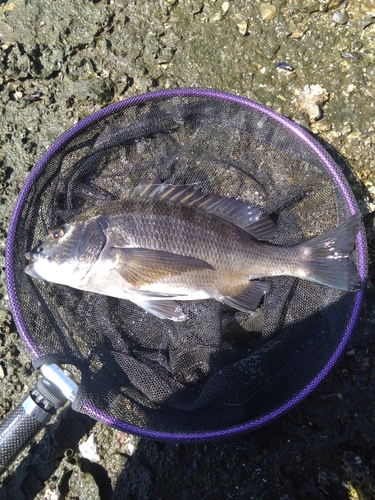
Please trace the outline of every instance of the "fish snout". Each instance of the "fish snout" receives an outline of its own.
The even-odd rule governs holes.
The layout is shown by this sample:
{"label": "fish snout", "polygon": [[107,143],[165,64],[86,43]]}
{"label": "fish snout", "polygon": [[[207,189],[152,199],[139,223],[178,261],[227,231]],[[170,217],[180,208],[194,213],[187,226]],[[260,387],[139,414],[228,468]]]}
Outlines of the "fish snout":
{"label": "fish snout", "polygon": [[45,257],[45,254],[43,250],[43,246],[42,245],[38,245],[38,246],[29,251],[25,253],[25,258],[32,263],[36,262],[41,257]]}
{"label": "fish snout", "polygon": [[25,256],[27,260],[31,263],[33,263],[39,260],[43,255],[39,252],[38,253],[38,249],[34,249],[25,253]]}
{"label": "fish snout", "polygon": [[35,261],[34,257],[34,253],[33,251],[29,251],[25,253],[25,257],[28,261],[33,262]]}

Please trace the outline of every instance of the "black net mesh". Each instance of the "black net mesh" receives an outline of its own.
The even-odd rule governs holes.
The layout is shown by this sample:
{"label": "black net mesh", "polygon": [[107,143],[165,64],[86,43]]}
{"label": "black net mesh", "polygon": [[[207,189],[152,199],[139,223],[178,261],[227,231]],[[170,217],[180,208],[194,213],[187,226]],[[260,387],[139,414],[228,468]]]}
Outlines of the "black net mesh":
{"label": "black net mesh", "polygon": [[88,207],[121,197],[124,190],[135,186],[143,179],[158,176],[164,181],[194,185],[204,192],[239,198],[276,216],[278,228],[275,243],[289,245],[304,241],[335,226],[349,216],[347,203],[324,164],[297,135],[263,113],[232,101],[217,98],[173,95],[131,105],[100,118],[64,142],[46,164],[30,190],[18,222],[15,249],[15,273],[22,316],[30,333],[32,342],[41,352],[43,358],[34,360],[36,365],[47,360],[76,365],[82,371],[82,386],[73,407],[84,412],[90,405],[113,418],[146,430],[170,433],[197,433],[221,430],[257,419],[277,409],[303,390],[326,365],[340,342],[352,312],[355,294],[288,277],[266,279],[272,286],[261,307],[252,315],[237,311],[214,300],[184,302],[184,310],[189,312],[187,321],[179,323],[159,319],[129,302],[32,279],[24,273],[24,253],[34,247],[50,228],[67,221]]}

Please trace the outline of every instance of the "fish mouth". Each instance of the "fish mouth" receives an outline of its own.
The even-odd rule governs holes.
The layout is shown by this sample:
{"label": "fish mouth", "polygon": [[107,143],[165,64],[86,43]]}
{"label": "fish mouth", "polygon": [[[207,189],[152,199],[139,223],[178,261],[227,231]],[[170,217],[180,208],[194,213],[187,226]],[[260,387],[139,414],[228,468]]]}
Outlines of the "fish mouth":
{"label": "fish mouth", "polygon": [[25,258],[32,263],[37,261],[38,259],[37,255],[39,255],[32,251],[29,251],[25,253]]}
{"label": "fish mouth", "polygon": [[31,262],[25,268],[25,273],[34,278],[41,280],[46,280],[37,272],[36,267],[36,263],[41,259],[41,255],[39,253],[31,251],[29,251],[25,253],[25,255],[26,259]]}
{"label": "fish mouth", "polygon": [[25,273],[34,278],[45,281],[45,277],[44,279],[37,271],[35,267],[35,263],[33,262],[25,267]]}

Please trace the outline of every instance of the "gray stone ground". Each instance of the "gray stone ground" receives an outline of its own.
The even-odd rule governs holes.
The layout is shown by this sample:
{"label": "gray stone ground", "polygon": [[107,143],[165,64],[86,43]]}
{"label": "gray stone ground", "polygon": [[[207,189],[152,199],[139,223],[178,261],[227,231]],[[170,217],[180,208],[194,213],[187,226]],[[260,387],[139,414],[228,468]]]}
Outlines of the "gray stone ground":
{"label": "gray stone ground", "polygon": [[[351,166],[350,182],[364,213],[374,210],[375,172],[372,165],[375,149],[375,2],[371,0],[274,0],[268,3],[245,0],[139,0],[66,0],[62,2],[55,0],[1,0],[0,5],[0,331],[0,419],[31,389],[38,375],[32,371],[29,355],[15,331],[5,287],[4,254],[9,219],[18,193],[35,162],[58,137],[80,119],[110,103],[146,91],[174,87],[210,87],[252,98],[308,127],[327,143]],[[359,325],[342,360],[320,386],[303,403],[270,426],[251,435],[214,444],[168,444],[148,441],[123,434],[67,409],[19,458],[0,480],[0,499],[177,499],[332,499],[375,499],[375,426],[374,379],[375,365],[373,285],[374,232],[368,220],[370,274],[367,297]],[[100,461],[96,463],[83,458],[77,446],[94,433]],[[282,61],[295,70],[281,69],[274,68]]]}

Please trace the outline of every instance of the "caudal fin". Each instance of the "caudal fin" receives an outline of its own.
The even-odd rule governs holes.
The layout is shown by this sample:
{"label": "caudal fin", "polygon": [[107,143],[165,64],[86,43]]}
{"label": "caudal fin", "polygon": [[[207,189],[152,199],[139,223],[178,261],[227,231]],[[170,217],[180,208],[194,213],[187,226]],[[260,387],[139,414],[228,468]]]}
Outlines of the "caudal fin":
{"label": "caudal fin", "polygon": [[360,214],[356,214],[348,218],[345,222],[323,234],[316,237],[301,245],[303,252],[303,260],[301,266],[301,275],[306,279],[322,284],[344,290],[353,291],[361,289],[362,285],[360,277],[354,264],[348,260],[349,255],[354,249],[361,219]]}

